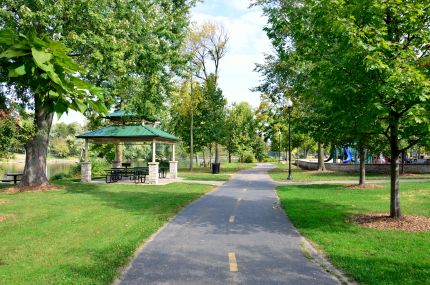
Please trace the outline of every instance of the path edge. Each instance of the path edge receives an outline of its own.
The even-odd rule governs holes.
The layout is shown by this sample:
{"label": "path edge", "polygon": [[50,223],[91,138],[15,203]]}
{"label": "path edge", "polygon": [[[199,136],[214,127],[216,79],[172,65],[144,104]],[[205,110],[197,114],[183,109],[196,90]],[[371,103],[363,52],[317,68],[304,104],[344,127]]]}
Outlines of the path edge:
{"label": "path edge", "polygon": [[[133,262],[138,256],[147,246],[150,243],[156,238],[158,234],[162,231],[180,214],[195,203],[206,196],[218,190],[222,185],[229,181],[225,181],[221,185],[203,184],[201,185],[211,185],[215,188],[206,193],[197,199],[191,202],[185,206],[178,212],[168,220],[167,220],[165,224],[161,227],[146,240],[138,247],[130,258],[126,265],[120,267],[117,271],[117,275],[114,280],[109,284],[114,285],[119,285],[126,273],[131,269]],[[190,182],[179,182],[186,184],[193,184]]]}
{"label": "path edge", "polygon": [[[274,190],[277,201],[277,208],[283,213],[290,223],[295,231],[300,235],[300,246],[302,249],[304,255],[319,266],[325,271],[327,272],[335,279],[341,284],[348,285],[358,285],[358,283],[348,278],[344,272],[334,266],[327,258],[324,252],[318,250],[313,246],[311,242],[306,239],[295,226],[291,221],[284,209],[282,208],[280,199],[277,191],[277,187],[284,186],[286,185],[276,185]],[[273,179],[271,180],[276,183]],[[267,176],[271,177],[270,175]]]}

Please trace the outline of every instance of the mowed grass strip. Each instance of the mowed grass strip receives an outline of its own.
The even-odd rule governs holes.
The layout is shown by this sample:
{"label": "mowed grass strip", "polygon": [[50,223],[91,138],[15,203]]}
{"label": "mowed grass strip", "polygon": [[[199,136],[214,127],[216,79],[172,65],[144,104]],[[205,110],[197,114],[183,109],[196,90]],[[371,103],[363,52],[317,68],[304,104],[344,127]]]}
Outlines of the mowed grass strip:
{"label": "mowed grass strip", "polygon": [[[364,228],[350,222],[350,217],[355,214],[366,213],[389,213],[389,189],[387,184],[383,189],[372,189],[358,190],[348,189],[343,186],[327,185],[307,185],[305,186],[283,186],[277,188],[283,208],[293,223],[304,236],[323,250],[335,265],[361,284],[430,284],[430,232],[404,232],[396,230],[384,230]],[[430,217],[430,183],[425,182],[401,184],[401,202],[404,215],[418,215]]]}
{"label": "mowed grass strip", "polygon": [[189,168],[183,168],[179,169],[178,175],[183,178],[187,180],[204,181],[227,181],[230,179],[231,175],[239,171],[252,168],[257,165],[254,163],[221,163],[220,172],[219,174],[212,174],[210,167],[194,167],[192,172],[189,171]]}
{"label": "mowed grass strip", "polygon": [[[276,164],[277,168],[271,169],[269,173],[273,180],[283,182],[289,182],[287,181],[295,182],[318,181],[325,181],[356,180],[358,184],[359,177],[359,173],[349,173],[326,171],[322,172],[305,170],[292,165],[292,172],[293,180],[287,180],[288,176],[288,164],[280,164]],[[366,173],[366,180],[389,180],[390,178],[389,174]],[[406,174],[400,176],[400,179],[430,179],[430,174]]]}
{"label": "mowed grass strip", "polygon": [[181,209],[192,201],[211,190],[213,186],[180,183],[163,186],[154,186],[106,184],[91,184],[69,183],[64,185],[66,190],[32,193],[20,193],[12,195],[0,193],[0,199],[6,199],[5,203],[0,204],[0,215],[10,215],[6,221],[0,222],[0,284],[110,284],[117,274],[119,268],[126,264],[140,244],[156,231]]}

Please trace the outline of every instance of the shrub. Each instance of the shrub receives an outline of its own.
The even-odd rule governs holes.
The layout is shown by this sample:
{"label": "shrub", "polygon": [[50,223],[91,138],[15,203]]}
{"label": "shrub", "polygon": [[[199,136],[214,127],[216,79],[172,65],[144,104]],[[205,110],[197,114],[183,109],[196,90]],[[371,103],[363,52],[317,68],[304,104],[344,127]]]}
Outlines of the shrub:
{"label": "shrub", "polygon": [[253,154],[251,153],[245,153],[244,158],[244,163],[253,163],[255,160],[255,158]]}
{"label": "shrub", "polygon": [[[92,158],[90,162],[91,162],[91,167],[92,177],[104,176],[105,174],[105,169],[110,168],[110,167],[107,161],[103,159],[99,158]],[[76,166],[72,167],[70,174],[74,177],[79,177],[81,173],[81,164],[77,162]]]}
{"label": "shrub", "polygon": [[54,181],[61,180],[66,178],[70,178],[72,177],[71,174],[69,174],[61,172],[62,173],[58,173],[54,175],[50,178],[50,181]]}

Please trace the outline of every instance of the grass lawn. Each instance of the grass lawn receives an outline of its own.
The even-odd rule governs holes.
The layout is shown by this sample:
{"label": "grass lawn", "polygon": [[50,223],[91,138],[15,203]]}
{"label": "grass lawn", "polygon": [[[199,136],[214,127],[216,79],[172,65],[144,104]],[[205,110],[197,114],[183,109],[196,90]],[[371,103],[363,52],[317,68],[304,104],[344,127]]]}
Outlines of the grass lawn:
{"label": "grass lawn", "polygon": [[211,190],[213,186],[179,183],[162,186],[150,186],[132,185],[64,183],[64,190],[46,192],[9,194],[0,193],[0,215],[5,215],[10,218],[0,223],[0,284],[110,284],[117,274],[120,267],[125,265],[140,244],[156,231],[181,209],[192,201]]}
{"label": "grass lawn", "polygon": [[[354,214],[374,212],[389,213],[389,189],[387,184],[383,189],[351,190],[341,186],[325,185],[290,186],[278,187],[278,192],[283,207],[291,220],[301,233],[325,252],[332,262],[361,284],[430,284],[430,232],[417,232],[413,233],[394,230],[383,230],[364,228],[349,222],[349,217]],[[430,183],[424,182],[401,184],[401,203],[404,215],[420,215],[430,217]]]}
{"label": "grass lawn", "polygon": [[188,168],[181,168],[178,172],[178,176],[188,180],[214,181],[225,181],[229,180],[232,174],[241,170],[248,169],[256,166],[256,163],[221,163],[221,167],[220,174],[212,174],[209,167],[203,168],[205,167],[194,167],[191,173]]}
{"label": "grass lawn", "polygon": [[[316,181],[346,180],[357,180],[358,183],[359,173],[353,173],[331,172],[330,171],[324,172],[320,172],[305,170],[292,166],[292,170],[293,182]],[[280,164],[276,164],[277,168],[269,171],[269,173],[275,181],[287,182],[288,172],[288,164]],[[389,180],[390,178],[389,174],[366,173],[366,179],[371,180],[384,179]],[[407,174],[399,176],[402,179],[408,179],[425,178],[430,179],[430,174]]]}

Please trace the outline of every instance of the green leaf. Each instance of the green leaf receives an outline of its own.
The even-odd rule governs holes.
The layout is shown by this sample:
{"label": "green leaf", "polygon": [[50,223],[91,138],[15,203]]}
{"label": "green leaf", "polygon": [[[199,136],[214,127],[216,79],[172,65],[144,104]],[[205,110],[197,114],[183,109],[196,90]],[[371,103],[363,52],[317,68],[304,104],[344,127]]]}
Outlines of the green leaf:
{"label": "green leaf", "polygon": [[43,65],[47,62],[52,58],[52,54],[41,50],[38,50],[34,48],[31,49],[33,57],[33,58],[37,65],[39,66]]}
{"label": "green leaf", "polygon": [[51,80],[55,83],[61,86],[62,88],[67,89],[64,86],[62,81],[58,75],[53,71],[50,70],[46,72]]}
{"label": "green leaf", "polygon": [[24,56],[28,54],[28,52],[24,50],[10,49],[7,50],[0,54],[0,58],[12,58]]}
{"label": "green leaf", "polygon": [[9,75],[7,76],[12,77],[18,77],[26,74],[25,65],[23,65],[16,68],[12,69],[9,70]]}
{"label": "green leaf", "polygon": [[81,100],[75,99],[74,101],[76,104],[78,110],[77,111],[81,112],[79,113],[84,113],[86,111],[87,107]]}
{"label": "green leaf", "polygon": [[0,30],[0,44],[13,45],[15,41],[16,37],[15,33],[11,30],[8,29],[4,30]]}

